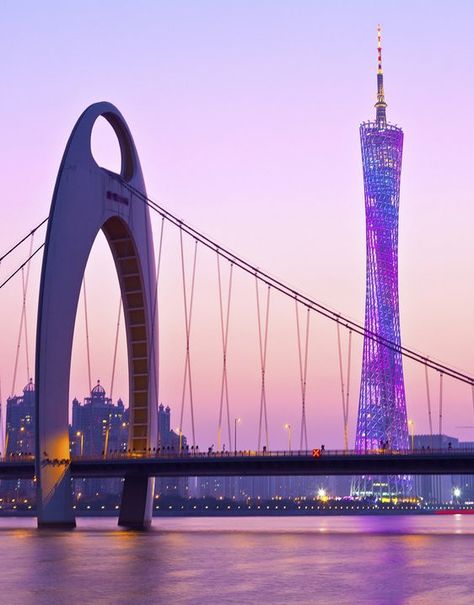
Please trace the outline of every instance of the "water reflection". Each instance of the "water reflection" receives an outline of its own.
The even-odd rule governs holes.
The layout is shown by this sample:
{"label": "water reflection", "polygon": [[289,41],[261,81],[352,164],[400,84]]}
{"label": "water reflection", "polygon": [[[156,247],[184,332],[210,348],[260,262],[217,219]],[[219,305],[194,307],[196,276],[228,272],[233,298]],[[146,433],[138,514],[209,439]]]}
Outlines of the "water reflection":
{"label": "water reflection", "polygon": [[471,604],[474,587],[470,558],[474,545],[474,519],[467,517],[367,517],[244,518],[156,519],[153,530],[147,534],[118,530],[113,519],[80,519],[77,530],[71,532],[37,531],[31,519],[0,519],[0,538],[3,546],[0,576],[3,597],[0,601],[13,605],[69,605],[76,603],[112,605],[170,603],[174,605],[214,603],[248,605],[278,605],[323,603],[385,605],[433,605],[450,602],[462,605]]}

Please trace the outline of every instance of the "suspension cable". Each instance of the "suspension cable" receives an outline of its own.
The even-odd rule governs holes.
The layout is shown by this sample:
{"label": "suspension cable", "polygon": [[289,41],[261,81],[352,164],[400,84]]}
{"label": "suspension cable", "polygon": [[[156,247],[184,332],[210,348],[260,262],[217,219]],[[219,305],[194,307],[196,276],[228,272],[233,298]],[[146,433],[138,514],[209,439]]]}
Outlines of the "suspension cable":
{"label": "suspension cable", "polygon": [[49,217],[47,217],[42,221],[35,227],[26,235],[22,238],[5,253],[0,257],[0,263],[5,259],[24,242],[31,236],[42,226],[48,221]]}
{"label": "suspension cable", "polygon": [[425,379],[427,399],[428,412],[429,426],[431,441],[431,446],[433,449],[433,434],[432,415],[431,402],[430,391],[428,371],[428,367],[426,365],[424,366],[425,372]]}
{"label": "suspension cable", "polygon": [[3,281],[0,285],[0,289],[1,289],[8,283],[28,264],[45,245],[45,243],[42,243],[24,262]]}
{"label": "suspension cable", "polygon": [[269,319],[270,297],[270,286],[267,286],[267,293],[263,334],[262,333],[262,324],[259,294],[259,283],[258,276],[255,275],[257,314],[259,344],[261,375],[260,406],[259,422],[258,441],[258,451],[261,451],[262,417],[265,428],[265,447],[269,449],[268,421],[267,414],[266,387],[266,365],[267,353],[268,331]]}
{"label": "suspension cable", "polygon": [[113,395],[114,381],[115,377],[116,365],[118,346],[120,323],[122,308],[122,299],[120,294],[119,303],[118,314],[117,318],[115,335],[113,360],[111,377],[110,388],[110,398],[112,401]]}
{"label": "suspension cable", "polygon": [[[27,329],[26,302],[30,268],[31,264],[28,261],[26,281],[24,267],[21,267],[22,283],[22,306],[21,310],[19,331],[16,350],[12,386],[11,395],[13,396],[15,392],[20,349],[24,329],[25,331],[26,354],[27,372],[27,383],[30,379]],[[29,258],[31,258],[34,240],[34,232],[32,232],[31,236],[29,252]]]}
{"label": "suspension cable", "polygon": [[295,297],[295,305],[296,323],[297,335],[298,355],[300,379],[301,399],[301,415],[300,438],[300,450],[308,450],[308,444],[306,418],[306,395],[307,377],[308,355],[309,336],[310,316],[310,309],[306,308],[307,313],[306,316],[305,341],[304,346],[304,354],[303,356],[300,329],[298,301]]}
{"label": "suspension cable", "polygon": [[83,296],[84,308],[85,324],[86,344],[87,364],[88,372],[89,390],[90,394],[92,392],[91,369],[90,344],[89,337],[88,310],[87,302],[86,281],[85,272],[84,274],[83,279]]}
{"label": "suspension cable", "polygon": [[295,290],[277,279],[262,271],[243,259],[215,242],[178,218],[156,202],[128,183],[117,176],[117,178],[124,187],[134,194],[150,208],[206,247],[216,252],[242,270],[252,275],[258,274],[258,279],[275,290],[293,299],[296,295],[302,304],[334,322],[340,322],[343,327],[350,329],[357,334],[374,341],[388,349],[401,354],[407,358],[423,364],[456,380],[474,385],[474,377],[447,365],[433,360],[424,355],[390,340],[370,330],[358,323],[332,310],[326,306]]}
{"label": "suspension cable", "polygon": [[232,437],[230,419],[230,409],[228,387],[227,364],[228,337],[229,331],[230,309],[231,301],[233,270],[233,263],[230,264],[227,294],[227,299],[225,313],[224,312],[221,271],[220,264],[220,256],[216,253],[218,283],[219,299],[220,321],[221,336],[223,360],[221,385],[220,394],[219,416],[218,425],[217,448],[219,452],[221,449],[221,441],[222,429],[223,409],[224,399],[226,404],[229,446],[229,451],[232,451]]}
{"label": "suspension cable", "polygon": [[191,416],[193,448],[195,447],[195,435],[194,412],[192,382],[191,372],[190,345],[191,323],[194,296],[195,278],[198,240],[195,240],[190,296],[188,308],[188,302],[186,286],[185,264],[184,253],[182,232],[180,229],[181,272],[182,274],[183,296],[185,325],[186,350],[185,357],[185,363],[182,394],[180,415],[179,438],[179,449],[181,452],[182,446],[182,434],[184,411],[184,407],[186,392],[186,387],[188,385]]}

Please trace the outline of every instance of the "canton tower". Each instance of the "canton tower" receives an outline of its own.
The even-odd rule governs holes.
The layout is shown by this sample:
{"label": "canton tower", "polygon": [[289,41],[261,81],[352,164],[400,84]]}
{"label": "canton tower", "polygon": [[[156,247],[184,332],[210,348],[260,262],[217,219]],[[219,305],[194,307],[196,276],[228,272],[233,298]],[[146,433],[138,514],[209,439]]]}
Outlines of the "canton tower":
{"label": "canton tower", "polygon": [[[377,30],[378,38],[377,98],[375,121],[363,122],[360,127],[360,133],[363,169],[366,219],[366,286],[365,331],[355,450],[361,453],[372,450],[386,449],[393,450],[407,450],[409,446],[405,393],[402,363],[400,329],[398,284],[398,235],[400,182],[403,142],[402,129],[387,122],[383,80],[381,37],[380,25]],[[411,494],[411,478],[407,476],[361,476],[353,479],[351,491],[354,497],[405,498]],[[388,342],[390,346],[383,346],[380,341]]]}

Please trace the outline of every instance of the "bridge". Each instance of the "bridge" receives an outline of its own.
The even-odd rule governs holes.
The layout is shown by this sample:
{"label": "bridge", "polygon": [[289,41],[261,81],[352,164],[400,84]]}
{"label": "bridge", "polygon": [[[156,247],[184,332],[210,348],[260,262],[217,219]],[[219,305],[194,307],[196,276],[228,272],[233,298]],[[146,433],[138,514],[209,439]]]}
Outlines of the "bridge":
{"label": "bridge", "polygon": [[[43,461],[43,465],[48,465],[68,468],[73,478],[115,477],[120,478],[212,476],[285,476],[289,475],[310,476],[347,475],[474,474],[474,450],[447,450],[361,453],[344,451],[328,451],[316,457],[310,452],[293,451],[247,452],[214,454],[170,455],[154,455],[138,454],[133,457],[127,454],[103,458],[76,457],[69,460]],[[35,459],[26,455],[0,461],[0,479],[22,478],[32,480],[35,476]]]}
{"label": "bridge", "polygon": [[[365,448],[352,452],[348,446],[348,413],[352,334],[371,340],[375,349],[383,347],[440,376],[439,433],[442,434],[442,382],[445,377],[466,385],[474,393],[474,378],[450,366],[385,338],[335,311],[268,274],[185,223],[147,195],[140,163],[130,130],[120,112],[110,103],[98,103],[88,108],[79,119],[66,146],[55,188],[49,216],[0,258],[0,263],[27,240],[31,241],[29,257],[0,284],[1,289],[19,274],[23,279],[23,310],[19,341],[26,332],[25,301],[31,260],[42,251],[43,255],[38,310],[35,362],[36,400],[35,455],[13,456],[0,460],[0,478],[35,478],[37,487],[37,511],[39,527],[73,527],[75,523],[70,479],[84,477],[120,477],[124,479],[119,525],[145,529],[151,522],[154,476],[334,475],[474,474],[474,452],[464,451],[398,449],[394,451],[386,444],[374,451],[365,434]],[[94,240],[100,231],[104,232],[114,260],[120,287],[128,354],[130,423],[128,448],[123,453],[109,453],[105,444],[103,455],[92,459],[85,456],[71,456],[68,429],[69,383],[75,321],[85,268]],[[157,416],[159,384],[158,341],[158,287],[165,222],[179,232],[179,263],[183,289],[185,357],[179,428],[180,443],[177,453],[158,453]],[[216,453],[202,454],[197,453],[191,358],[191,334],[197,252],[198,246],[214,255],[217,260],[221,354],[221,370]],[[233,435],[229,399],[229,369],[228,338],[232,279],[237,270],[255,282],[259,360],[259,421],[255,451],[238,452],[236,426]],[[269,446],[267,364],[270,298],[278,295],[290,301],[295,312],[298,356],[300,423],[298,451],[292,450],[289,424],[289,446],[286,452],[271,451]],[[306,412],[310,318],[315,315],[336,324],[345,447],[343,451],[325,451],[316,456],[309,450]],[[98,117],[104,117],[113,128],[120,144],[122,163],[119,175],[98,166],[90,151],[91,132]],[[187,401],[192,447],[185,453],[181,441]],[[45,242],[33,250],[33,234],[44,224],[48,224]],[[183,240],[188,237],[192,247],[191,266],[186,273]],[[150,215],[155,213],[161,221],[159,242],[154,241]],[[341,330],[347,332],[347,357],[344,361]],[[433,431],[431,402],[428,389],[428,417],[431,436]],[[224,433],[230,452],[221,452]],[[227,267],[227,283],[223,278],[224,262]]]}

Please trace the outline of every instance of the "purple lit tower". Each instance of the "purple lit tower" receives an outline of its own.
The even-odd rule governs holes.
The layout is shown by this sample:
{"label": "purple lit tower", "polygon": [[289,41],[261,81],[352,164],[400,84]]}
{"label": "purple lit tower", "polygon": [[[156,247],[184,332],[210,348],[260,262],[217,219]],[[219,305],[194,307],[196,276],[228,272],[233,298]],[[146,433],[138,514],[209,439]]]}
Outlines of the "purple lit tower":
{"label": "purple lit tower", "polygon": [[[378,56],[376,120],[361,124],[360,131],[365,194],[367,251],[365,329],[362,370],[355,451],[362,452],[378,449],[382,446],[395,450],[407,450],[409,443],[402,359],[400,351],[400,329],[398,283],[398,214],[403,141],[402,129],[387,123],[383,81],[381,42],[380,26],[378,32]],[[373,496],[380,498],[402,498],[410,496],[412,488],[410,476],[364,476],[353,479],[351,494],[358,497]],[[382,346],[371,334],[391,343],[392,347]]]}

